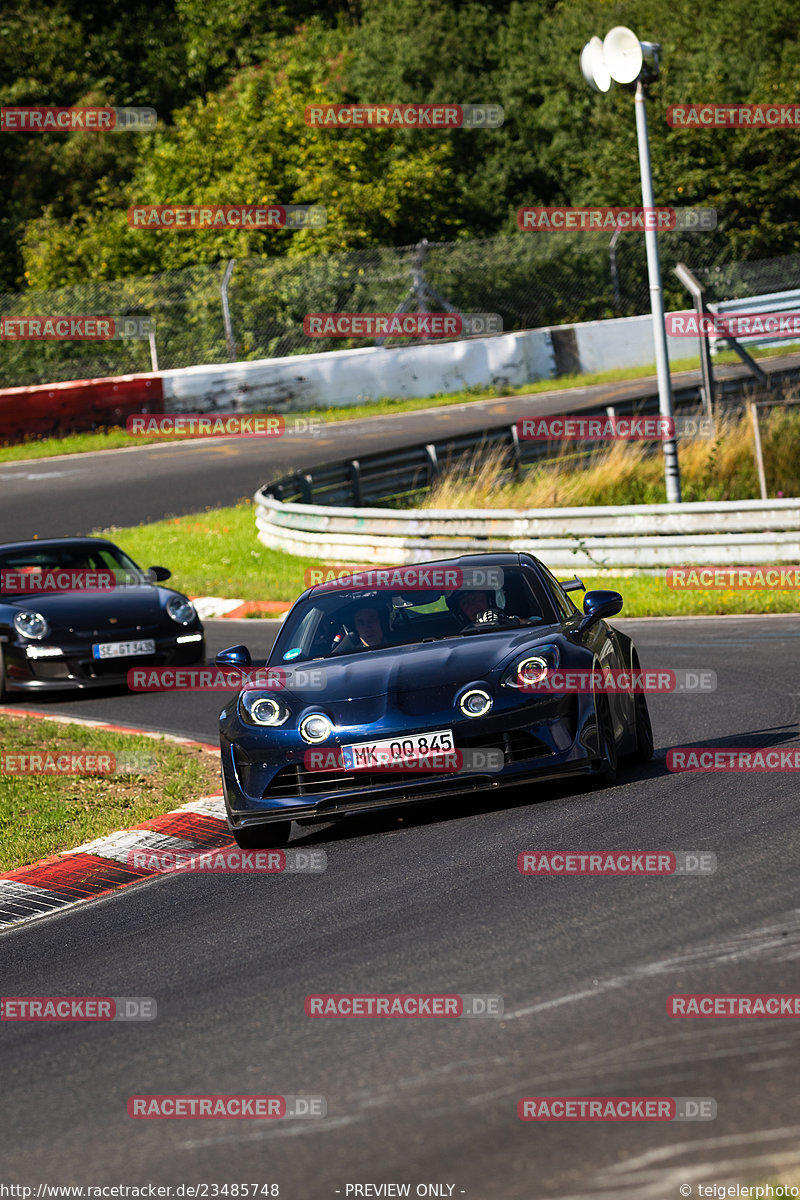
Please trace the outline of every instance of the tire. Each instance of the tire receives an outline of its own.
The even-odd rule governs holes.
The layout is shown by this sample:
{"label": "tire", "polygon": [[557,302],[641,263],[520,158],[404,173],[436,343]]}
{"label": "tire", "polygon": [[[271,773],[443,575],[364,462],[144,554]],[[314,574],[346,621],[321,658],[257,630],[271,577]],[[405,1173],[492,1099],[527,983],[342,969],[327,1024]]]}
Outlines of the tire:
{"label": "tire", "polygon": [[291,831],[291,820],[248,827],[232,830],[234,839],[238,847],[244,850],[258,850],[274,848],[284,845],[289,839]]}
{"label": "tire", "polygon": [[631,756],[633,761],[644,763],[650,761],[654,752],[654,744],[652,728],[647,704],[646,695],[642,692],[634,693],[636,749]]}
{"label": "tire", "polygon": [[596,696],[595,706],[597,719],[598,741],[600,764],[596,777],[599,787],[612,786],[616,781],[618,760],[616,741],[613,730],[610,703],[606,694],[601,693]]}
{"label": "tire", "polygon": [[6,700],[8,695],[5,682],[5,670],[4,659],[2,649],[2,645],[0,645],[0,705]]}

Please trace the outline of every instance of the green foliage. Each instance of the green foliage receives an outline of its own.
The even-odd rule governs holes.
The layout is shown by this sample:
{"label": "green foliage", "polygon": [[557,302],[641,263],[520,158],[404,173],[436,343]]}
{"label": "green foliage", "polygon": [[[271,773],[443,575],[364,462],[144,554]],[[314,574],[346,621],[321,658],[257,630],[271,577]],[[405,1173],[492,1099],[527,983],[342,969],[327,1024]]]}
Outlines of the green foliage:
{"label": "green foliage", "polygon": [[[708,249],[738,260],[800,251],[796,216],[800,202],[800,130],[672,130],[664,120],[667,105],[690,102],[792,102],[800,86],[800,29],[792,0],[645,0],[361,0],[289,0],[278,6],[259,0],[155,0],[151,2],[8,0],[0,19],[0,103],[5,104],[149,104],[157,108],[161,122],[155,134],[4,134],[0,140],[0,180],[6,201],[0,220],[0,289],[56,287],[75,282],[147,274],[234,257],[295,258],[360,247],[484,237],[515,230],[517,208],[525,204],[637,204],[641,195],[631,88],[616,87],[603,96],[588,91],[577,67],[581,45],[620,22],[662,45],[662,77],[647,90],[656,203],[713,206],[719,213],[719,233],[702,237]],[[491,131],[317,130],[304,125],[303,109],[314,100],[353,102],[454,100],[503,104],[506,124]],[[330,223],[322,230],[293,233],[133,231],[127,226],[126,208],[143,203],[256,203],[274,201],[324,204]],[[582,273],[579,251],[558,250],[578,279]],[[628,269],[642,275],[640,253]]]}

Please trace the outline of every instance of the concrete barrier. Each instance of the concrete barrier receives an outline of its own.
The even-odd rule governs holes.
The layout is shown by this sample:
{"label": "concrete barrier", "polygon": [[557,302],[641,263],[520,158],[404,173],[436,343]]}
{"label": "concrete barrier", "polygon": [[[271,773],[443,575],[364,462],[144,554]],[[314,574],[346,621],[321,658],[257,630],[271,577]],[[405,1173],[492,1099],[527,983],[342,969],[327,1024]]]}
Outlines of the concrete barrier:
{"label": "concrete barrier", "polygon": [[159,411],[163,406],[162,385],[160,375],[124,376],[23,387],[0,390],[0,442],[16,442],[29,435],[43,436],[86,430],[98,425],[120,425],[130,415],[139,412]]}

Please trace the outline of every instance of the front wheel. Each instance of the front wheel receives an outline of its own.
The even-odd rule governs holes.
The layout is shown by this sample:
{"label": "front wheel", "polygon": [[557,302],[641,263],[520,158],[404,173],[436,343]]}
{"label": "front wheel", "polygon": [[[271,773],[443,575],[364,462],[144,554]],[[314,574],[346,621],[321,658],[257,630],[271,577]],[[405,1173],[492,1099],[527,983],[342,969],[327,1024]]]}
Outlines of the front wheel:
{"label": "front wheel", "polygon": [[596,778],[600,786],[610,786],[616,782],[618,758],[616,740],[614,733],[610,703],[607,695],[599,693],[595,702],[597,725],[598,746],[600,765]]}
{"label": "front wheel", "polygon": [[291,833],[291,821],[281,821],[283,822],[270,823],[237,829],[232,831],[235,842],[240,849],[247,850],[260,850],[280,847],[288,841]]}
{"label": "front wheel", "polygon": [[7,697],[7,693],[5,679],[5,667],[2,646],[0,644],[0,704],[2,704]]}

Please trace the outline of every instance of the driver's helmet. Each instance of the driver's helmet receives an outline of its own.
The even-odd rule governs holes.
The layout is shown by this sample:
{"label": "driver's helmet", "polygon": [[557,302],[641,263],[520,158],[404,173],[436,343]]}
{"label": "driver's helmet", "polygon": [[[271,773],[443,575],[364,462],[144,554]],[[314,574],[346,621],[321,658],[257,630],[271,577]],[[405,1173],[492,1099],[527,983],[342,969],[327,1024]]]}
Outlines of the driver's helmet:
{"label": "driver's helmet", "polygon": [[[451,592],[446,598],[446,604],[461,625],[470,623],[469,619],[462,609],[462,600],[476,595],[476,589],[461,589]],[[506,597],[503,589],[486,588],[477,590],[486,603],[482,603],[477,611],[483,611],[487,609],[493,609],[504,613],[506,604]]]}

